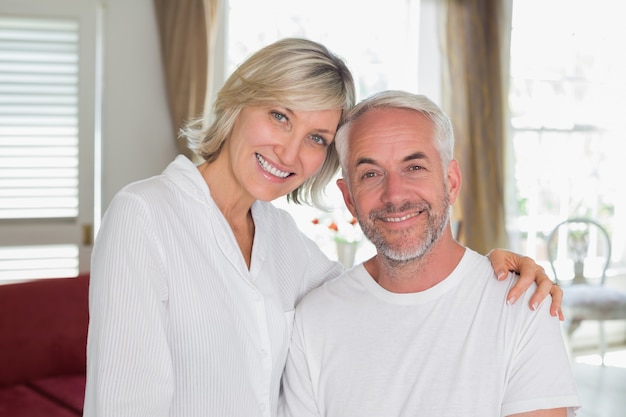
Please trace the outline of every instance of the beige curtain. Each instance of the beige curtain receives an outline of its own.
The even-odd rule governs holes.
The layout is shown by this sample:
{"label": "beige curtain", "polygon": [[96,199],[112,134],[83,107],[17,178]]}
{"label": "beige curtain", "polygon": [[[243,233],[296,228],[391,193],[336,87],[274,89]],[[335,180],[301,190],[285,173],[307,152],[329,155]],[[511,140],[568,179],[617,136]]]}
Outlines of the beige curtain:
{"label": "beige curtain", "polygon": [[215,29],[219,0],[154,0],[156,15],[160,37],[162,58],[166,81],[167,96],[174,129],[174,137],[180,152],[190,157],[190,153],[184,143],[178,139],[178,133],[180,129],[188,120],[202,115],[205,108],[205,103],[210,92],[209,76],[212,63],[212,52],[215,41]]}
{"label": "beige curtain", "polygon": [[510,18],[509,7],[501,0],[446,0],[443,14],[444,78],[443,107],[452,119],[456,137],[455,155],[461,166],[463,183],[460,197],[453,211],[454,219],[459,221],[458,239],[464,244],[481,253],[496,247],[508,247],[505,226],[505,159],[507,119],[508,52],[509,48]]}

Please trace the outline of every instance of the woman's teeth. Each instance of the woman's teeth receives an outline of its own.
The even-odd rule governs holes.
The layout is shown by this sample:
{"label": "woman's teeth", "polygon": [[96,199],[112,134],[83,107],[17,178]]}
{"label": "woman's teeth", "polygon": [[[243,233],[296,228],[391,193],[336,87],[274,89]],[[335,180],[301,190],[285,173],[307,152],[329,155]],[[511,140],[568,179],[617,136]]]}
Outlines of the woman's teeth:
{"label": "woman's teeth", "polygon": [[267,172],[277,177],[281,178],[285,178],[290,175],[290,173],[279,170],[273,166],[267,161],[259,154],[257,152],[256,156],[259,163],[262,168]]}

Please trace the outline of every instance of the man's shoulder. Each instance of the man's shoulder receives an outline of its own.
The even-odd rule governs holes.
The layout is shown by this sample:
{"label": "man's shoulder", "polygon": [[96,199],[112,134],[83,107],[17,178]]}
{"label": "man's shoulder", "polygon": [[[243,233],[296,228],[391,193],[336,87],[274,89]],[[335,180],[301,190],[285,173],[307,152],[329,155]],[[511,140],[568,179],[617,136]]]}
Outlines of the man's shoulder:
{"label": "man's shoulder", "polygon": [[[517,274],[510,272],[507,277],[502,280],[498,280],[488,257],[480,254],[467,247],[466,252],[453,273],[449,278],[454,277],[460,281],[460,291],[468,297],[473,297],[483,303],[494,308],[499,308],[501,303],[506,303],[507,294],[510,290],[517,282],[519,278]],[[533,284],[523,295],[534,293]]]}
{"label": "man's shoulder", "polygon": [[464,268],[473,269],[479,267],[483,268],[488,267],[492,270],[491,265],[488,257],[479,253],[468,247],[465,247],[465,251],[461,260],[458,266]]}
{"label": "man's shoulder", "polygon": [[449,278],[453,276],[461,276],[464,281],[467,279],[471,280],[474,285],[484,281],[488,283],[498,283],[495,273],[488,257],[480,254],[470,248],[466,247],[463,256]]}
{"label": "man's shoulder", "polygon": [[355,293],[359,291],[361,276],[365,271],[363,265],[358,265],[323,283],[323,284],[309,292],[300,302],[297,307],[297,310],[321,309],[323,311],[328,311],[339,304],[344,303],[352,297]]}

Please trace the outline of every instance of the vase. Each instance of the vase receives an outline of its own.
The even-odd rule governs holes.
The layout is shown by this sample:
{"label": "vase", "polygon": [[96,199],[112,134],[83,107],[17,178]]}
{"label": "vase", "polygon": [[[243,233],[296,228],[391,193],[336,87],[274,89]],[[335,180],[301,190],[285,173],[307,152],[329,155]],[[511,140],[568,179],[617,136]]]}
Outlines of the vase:
{"label": "vase", "polygon": [[354,264],[356,251],[358,247],[358,242],[354,241],[350,242],[346,241],[336,241],[336,245],[337,259],[345,268],[351,268]]}

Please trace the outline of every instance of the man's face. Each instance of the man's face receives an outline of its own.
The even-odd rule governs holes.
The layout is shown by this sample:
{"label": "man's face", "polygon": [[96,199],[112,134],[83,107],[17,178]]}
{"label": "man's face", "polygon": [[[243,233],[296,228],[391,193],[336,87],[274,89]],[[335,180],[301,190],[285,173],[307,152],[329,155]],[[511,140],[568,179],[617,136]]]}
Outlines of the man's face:
{"label": "man's face", "polygon": [[452,161],[444,173],[439,152],[434,143],[434,129],[430,120],[418,112],[404,109],[375,109],[360,118],[350,127],[347,161],[348,177],[338,183],[348,207],[359,221],[364,233],[376,247],[379,254],[391,260],[401,262],[418,258],[427,253],[439,238],[448,223],[451,200],[456,198],[460,184],[457,161]]}

